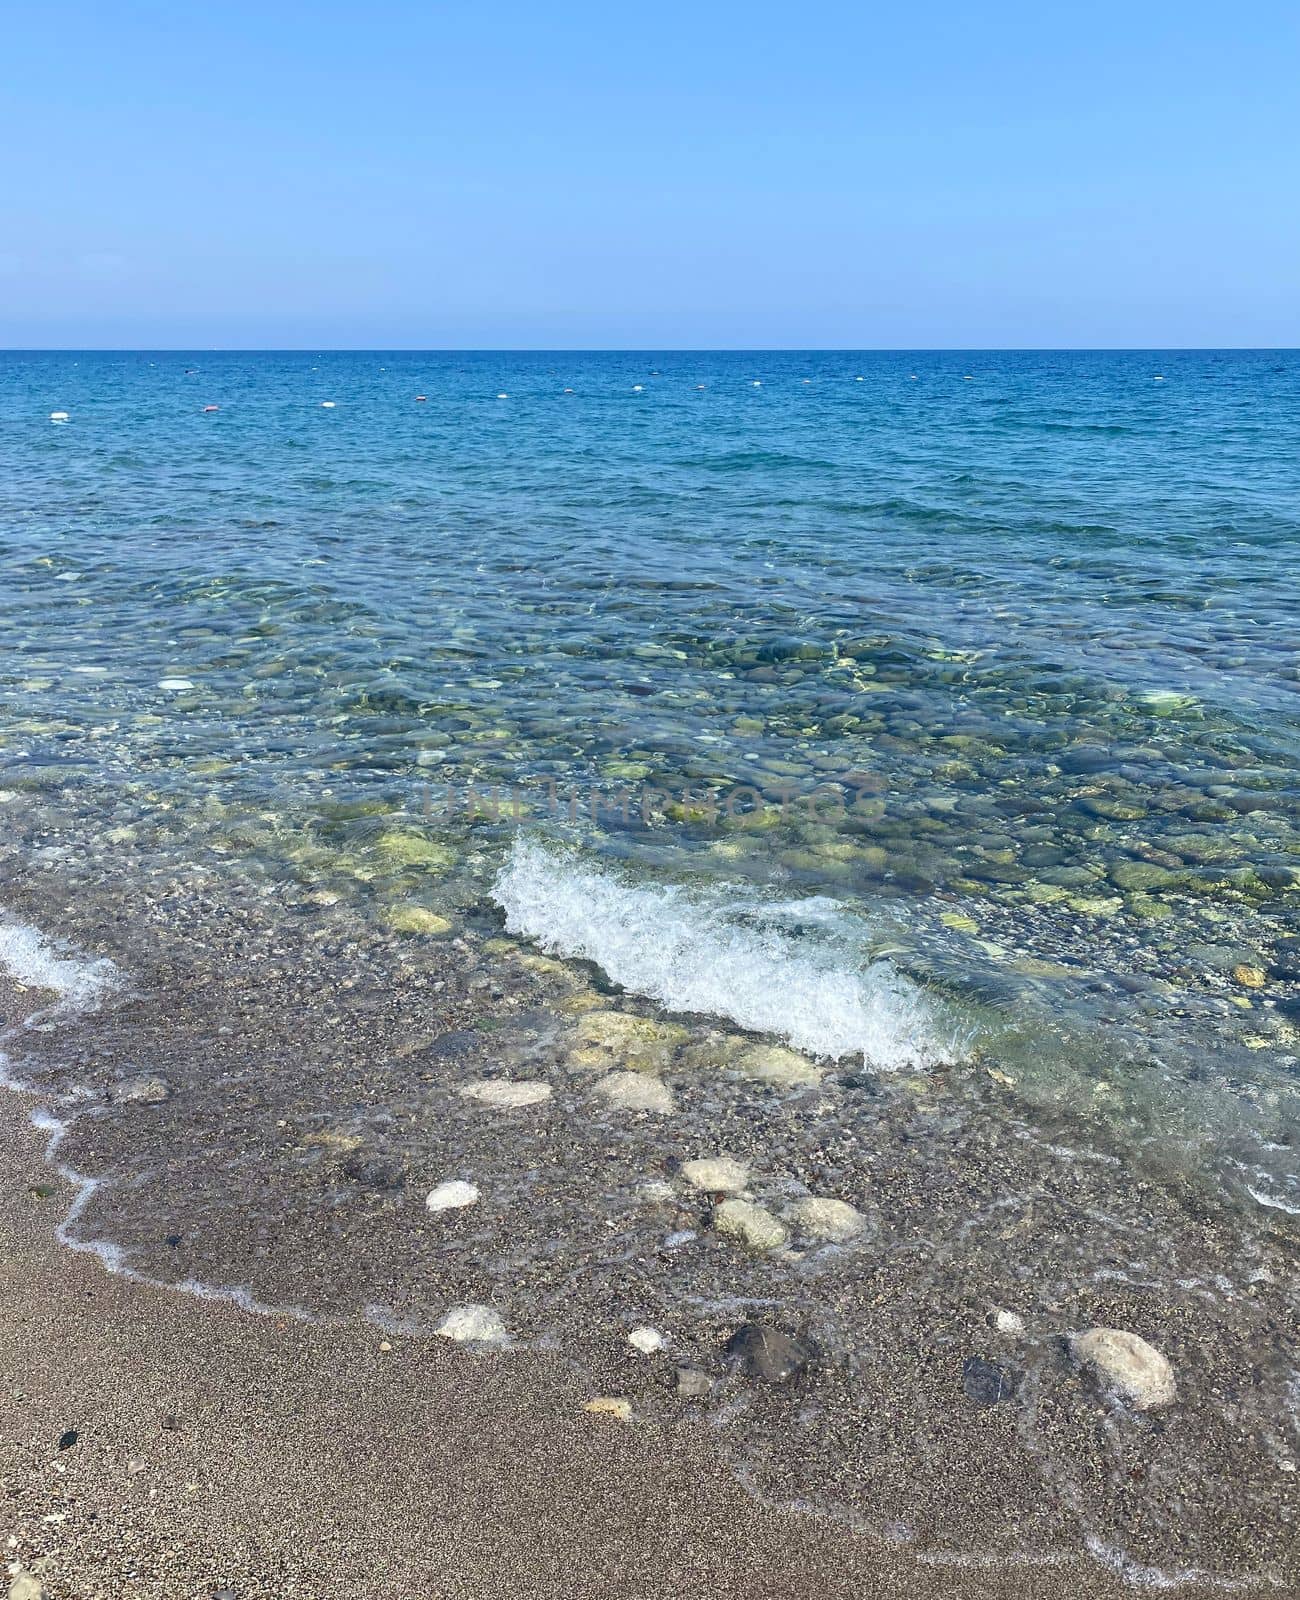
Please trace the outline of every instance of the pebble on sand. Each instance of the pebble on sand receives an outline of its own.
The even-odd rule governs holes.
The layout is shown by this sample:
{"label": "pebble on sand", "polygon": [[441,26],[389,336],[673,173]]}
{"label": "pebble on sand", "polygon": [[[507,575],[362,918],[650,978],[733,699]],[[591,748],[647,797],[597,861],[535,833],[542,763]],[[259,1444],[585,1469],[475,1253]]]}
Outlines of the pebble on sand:
{"label": "pebble on sand", "polygon": [[696,1189],[711,1192],[735,1193],[745,1190],[749,1177],[748,1170],[743,1164],[728,1156],[692,1160],[684,1163],[681,1169],[682,1177]]}
{"label": "pebble on sand", "polygon": [[493,1308],[478,1304],[465,1304],[452,1307],[434,1330],[437,1335],[458,1342],[502,1345],[508,1341],[507,1331],[499,1313]]}
{"label": "pebble on sand", "polygon": [[37,1576],[19,1566],[12,1570],[8,1592],[9,1600],[47,1600],[47,1592]]}
{"label": "pebble on sand", "polygon": [[677,1392],[681,1398],[704,1398],[712,1391],[713,1381],[707,1373],[698,1369],[686,1367],[676,1368]]}
{"label": "pebble on sand", "polygon": [[132,1079],[113,1085],[109,1092],[110,1099],[117,1103],[161,1104],[170,1097],[170,1088],[162,1077],[150,1075]]}
{"label": "pebble on sand", "polygon": [[816,1239],[829,1242],[843,1243],[862,1233],[866,1225],[866,1218],[855,1207],[838,1199],[810,1196],[795,1203],[790,1212],[792,1218],[804,1232]]}
{"label": "pebble on sand", "polygon": [[1025,1332],[1026,1325],[1023,1318],[1016,1312],[1005,1309],[1000,1309],[995,1313],[994,1323],[998,1332],[1013,1337],[1021,1335]]}
{"label": "pebble on sand", "polygon": [[675,1108],[674,1096],[668,1086],[654,1078],[635,1071],[621,1071],[608,1074],[597,1083],[595,1092],[609,1103],[630,1110],[657,1113],[671,1113]]}
{"label": "pebble on sand", "polygon": [[587,1412],[598,1415],[608,1415],[623,1421],[630,1420],[632,1413],[631,1403],[627,1398],[601,1396],[586,1402],[583,1409]]}
{"label": "pebble on sand", "polygon": [[628,1335],[628,1343],[640,1353],[648,1355],[663,1350],[667,1342],[663,1334],[657,1329],[647,1326],[634,1328]]}
{"label": "pebble on sand", "polygon": [[574,1066],[592,1068],[617,1067],[645,1072],[657,1072],[668,1066],[676,1050],[689,1039],[689,1031],[677,1024],[661,1023],[634,1014],[608,1010],[593,1010],[581,1017],[574,1027],[574,1046],[568,1058]]}
{"label": "pebble on sand", "polygon": [[787,1242],[789,1235],[785,1225],[773,1214],[757,1204],[734,1198],[725,1200],[717,1207],[714,1217],[715,1230],[724,1236],[737,1240],[752,1249],[765,1251],[779,1248]]}
{"label": "pebble on sand", "polygon": [[507,1109],[524,1107],[536,1104],[549,1098],[553,1092],[550,1085],[536,1080],[522,1081],[503,1079],[486,1079],[463,1086],[458,1092],[464,1097],[474,1099],[488,1105]]}
{"label": "pebble on sand", "polygon": [[480,1198],[480,1191],[473,1184],[460,1180],[448,1180],[436,1186],[427,1196],[426,1204],[429,1211],[434,1212],[470,1207],[477,1203]]}
{"label": "pebble on sand", "polygon": [[181,677],[168,677],[158,681],[157,685],[159,689],[171,691],[185,691],[192,690],[195,686],[191,680]]}
{"label": "pebble on sand", "polygon": [[1127,1330],[1096,1327],[1071,1336],[1068,1341],[1071,1354],[1078,1363],[1093,1368],[1104,1381],[1138,1410],[1156,1409],[1171,1404],[1176,1398],[1176,1386],[1172,1367],[1164,1355],[1140,1336]]}
{"label": "pebble on sand", "polygon": [[419,934],[435,937],[441,937],[453,932],[454,925],[449,919],[421,906],[404,905],[391,908],[386,915],[385,920],[389,928],[396,932],[404,934]]}
{"label": "pebble on sand", "polygon": [[805,1342],[780,1330],[756,1323],[747,1323],[740,1326],[726,1343],[726,1352],[733,1366],[744,1375],[772,1383],[787,1382],[809,1365],[813,1352]]}
{"label": "pebble on sand", "polygon": [[824,1072],[805,1056],[782,1046],[755,1044],[738,1053],[733,1063],[735,1070],[752,1080],[778,1088],[793,1089],[821,1084]]}

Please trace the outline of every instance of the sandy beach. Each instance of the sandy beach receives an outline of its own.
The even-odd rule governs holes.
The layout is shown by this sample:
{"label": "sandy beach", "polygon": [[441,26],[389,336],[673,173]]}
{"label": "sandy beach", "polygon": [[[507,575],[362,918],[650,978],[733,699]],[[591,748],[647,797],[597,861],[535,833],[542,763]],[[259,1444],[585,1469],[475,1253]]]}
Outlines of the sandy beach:
{"label": "sandy beach", "polygon": [[0,1103],[3,1226],[0,1438],[8,1562],[37,1576],[51,1600],[348,1596],[350,1600],[523,1597],[894,1597],[1072,1600],[1132,1593],[1084,1559],[1013,1573],[925,1566],[821,1518],[766,1510],[744,1494],[699,1427],[641,1426],[583,1412],[590,1395],[541,1357],[468,1354],[433,1340],[389,1338],[362,1322],[341,1331],[257,1315],[108,1275],[94,1257],[59,1247],[52,1235],[67,1188],[51,1181],[42,1136],[30,1126],[18,1094]]}

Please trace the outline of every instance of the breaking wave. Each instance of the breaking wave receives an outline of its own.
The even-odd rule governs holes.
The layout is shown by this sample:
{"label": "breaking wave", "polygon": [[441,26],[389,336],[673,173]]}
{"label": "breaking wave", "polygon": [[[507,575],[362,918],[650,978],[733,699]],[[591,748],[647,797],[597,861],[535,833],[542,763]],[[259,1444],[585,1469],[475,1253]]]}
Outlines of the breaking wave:
{"label": "breaking wave", "polygon": [[708,888],[636,881],[620,871],[595,865],[577,853],[518,837],[492,891],[505,914],[507,931],[529,937],[550,954],[595,962],[615,984],[652,999],[671,1011],[716,1015],[750,1031],[770,1034],[811,1055],[832,1060],[861,1053],[869,1066],[886,1071],[922,1067],[959,1058],[964,1052],[958,1029],[949,1026],[923,989],[882,958],[870,956],[871,926],[848,908],[825,896],[781,903],[732,884]]}

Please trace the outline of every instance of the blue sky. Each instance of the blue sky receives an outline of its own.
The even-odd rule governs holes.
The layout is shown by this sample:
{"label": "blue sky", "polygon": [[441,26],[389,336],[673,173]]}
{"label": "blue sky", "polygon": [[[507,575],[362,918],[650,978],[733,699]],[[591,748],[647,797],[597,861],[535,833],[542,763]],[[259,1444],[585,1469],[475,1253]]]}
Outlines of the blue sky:
{"label": "blue sky", "polygon": [[918,3],[885,7],[845,3],[467,4],[262,1],[156,5],[69,3],[8,8],[0,118],[0,346],[253,347],[795,347],[1300,345],[1300,13],[1293,5]]}

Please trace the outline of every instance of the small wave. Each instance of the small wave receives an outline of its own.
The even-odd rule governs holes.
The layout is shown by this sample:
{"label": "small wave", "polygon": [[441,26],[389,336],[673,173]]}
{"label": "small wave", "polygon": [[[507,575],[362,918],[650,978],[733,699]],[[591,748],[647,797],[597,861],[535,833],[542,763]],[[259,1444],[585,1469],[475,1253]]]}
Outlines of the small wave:
{"label": "small wave", "polygon": [[518,837],[494,885],[492,894],[505,913],[507,931],[528,936],[553,955],[591,960],[621,987],[650,998],[672,1011],[717,1015],[749,1030],[771,1034],[814,1056],[835,1059],[861,1053],[869,1065],[885,1071],[952,1061],[964,1053],[955,1030],[947,1030],[923,989],[868,952],[871,930],[864,920],[832,900],[772,903],[730,884],[708,889],[633,881],[622,873],[594,865],[577,854]]}
{"label": "small wave", "polygon": [[54,993],[57,997],[58,1009],[63,1012],[94,1011],[119,983],[118,969],[108,958],[92,958],[24,923],[0,921],[0,965],[15,981],[29,987]]}

